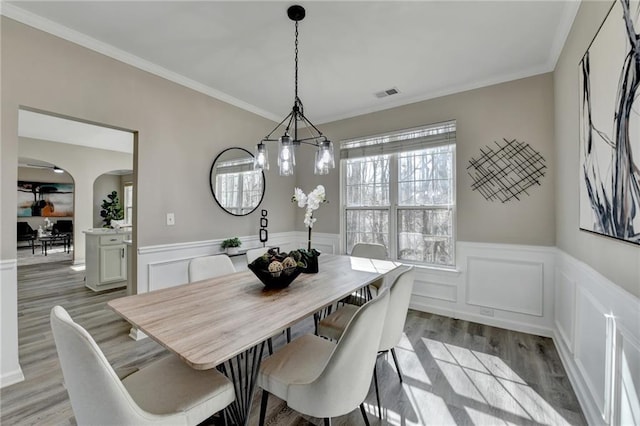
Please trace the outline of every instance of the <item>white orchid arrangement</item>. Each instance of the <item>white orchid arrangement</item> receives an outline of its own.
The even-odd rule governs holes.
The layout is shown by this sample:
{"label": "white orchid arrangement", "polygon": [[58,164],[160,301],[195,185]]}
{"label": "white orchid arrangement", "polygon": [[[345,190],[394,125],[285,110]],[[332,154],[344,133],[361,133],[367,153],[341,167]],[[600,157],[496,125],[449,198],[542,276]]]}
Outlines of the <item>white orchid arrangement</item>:
{"label": "white orchid arrangement", "polygon": [[300,208],[306,208],[304,222],[305,226],[309,228],[309,238],[308,245],[310,251],[311,249],[311,230],[317,219],[313,217],[313,211],[319,208],[320,205],[327,202],[325,193],[325,189],[323,185],[319,185],[307,195],[299,188],[295,188],[293,197],[292,198],[292,202],[296,202]]}

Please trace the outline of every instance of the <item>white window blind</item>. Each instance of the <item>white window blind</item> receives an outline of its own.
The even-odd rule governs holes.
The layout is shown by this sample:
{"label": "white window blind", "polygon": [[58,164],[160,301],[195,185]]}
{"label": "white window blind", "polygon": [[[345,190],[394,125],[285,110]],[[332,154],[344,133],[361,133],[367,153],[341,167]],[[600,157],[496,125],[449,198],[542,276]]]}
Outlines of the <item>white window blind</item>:
{"label": "white window blind", "polygon": [[454,144],[456,141],[456,121],[448,121],[446,122],[399,131],[387,134],[376,135],[367,137],[347,140],[341,142],[340,147],[340,159],[367,157],[376,155],[389,154],[419,150],[428,146],[431,147]]}

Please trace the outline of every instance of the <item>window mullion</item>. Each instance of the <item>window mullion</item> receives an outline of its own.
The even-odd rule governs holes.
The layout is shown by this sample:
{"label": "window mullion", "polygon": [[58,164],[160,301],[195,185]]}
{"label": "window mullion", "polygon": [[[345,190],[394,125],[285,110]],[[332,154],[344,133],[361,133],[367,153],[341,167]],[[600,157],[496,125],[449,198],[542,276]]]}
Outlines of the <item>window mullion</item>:
{"label": "window mullion", "polygon": [[389,249],[388,247],[390,259],[398,259],[398,254],[397,250],[398,244],[397,212],[398,204],[398,182],[399,178],[398,167],[398,154],[395,153],[390,156],[389,175]]}

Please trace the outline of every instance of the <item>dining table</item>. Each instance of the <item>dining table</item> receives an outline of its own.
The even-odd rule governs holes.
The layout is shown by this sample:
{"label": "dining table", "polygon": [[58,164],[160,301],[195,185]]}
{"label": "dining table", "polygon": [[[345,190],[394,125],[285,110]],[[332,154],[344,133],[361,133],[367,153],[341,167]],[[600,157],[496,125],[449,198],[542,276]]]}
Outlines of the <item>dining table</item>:
{"label": "dining table", "polygon": [[343,255],[322,254],[319,258],[319,273],[301,274],[287,287],[280,289],[267,289],[251,271],[243,271],[195,282],[111,300],[107,305],[135,327],[166,348],[194,369],[201,370],[217,368],[229,377],[235,386],[236,400],[227,409],[226,415],[235,424],[247,425],[261,359],[266,355],[264,349],[265,343],[268,339],[376,281],[401,265],[393,261],[360,258]]}

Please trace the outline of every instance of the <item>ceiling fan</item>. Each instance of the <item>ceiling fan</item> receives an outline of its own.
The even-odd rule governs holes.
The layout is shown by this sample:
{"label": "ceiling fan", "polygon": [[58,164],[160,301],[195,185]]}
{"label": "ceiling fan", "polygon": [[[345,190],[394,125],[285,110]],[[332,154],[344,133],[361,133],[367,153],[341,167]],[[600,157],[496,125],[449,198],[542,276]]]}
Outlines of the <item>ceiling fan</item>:
{"label": "ceiling fan", "polygon": [[61,174],[66,172],[62,169],[54,165],[36,164],[32,164],[26,163],[25,166],[37,168],[48,169],[52,169],[54,173],[56,173]]}

